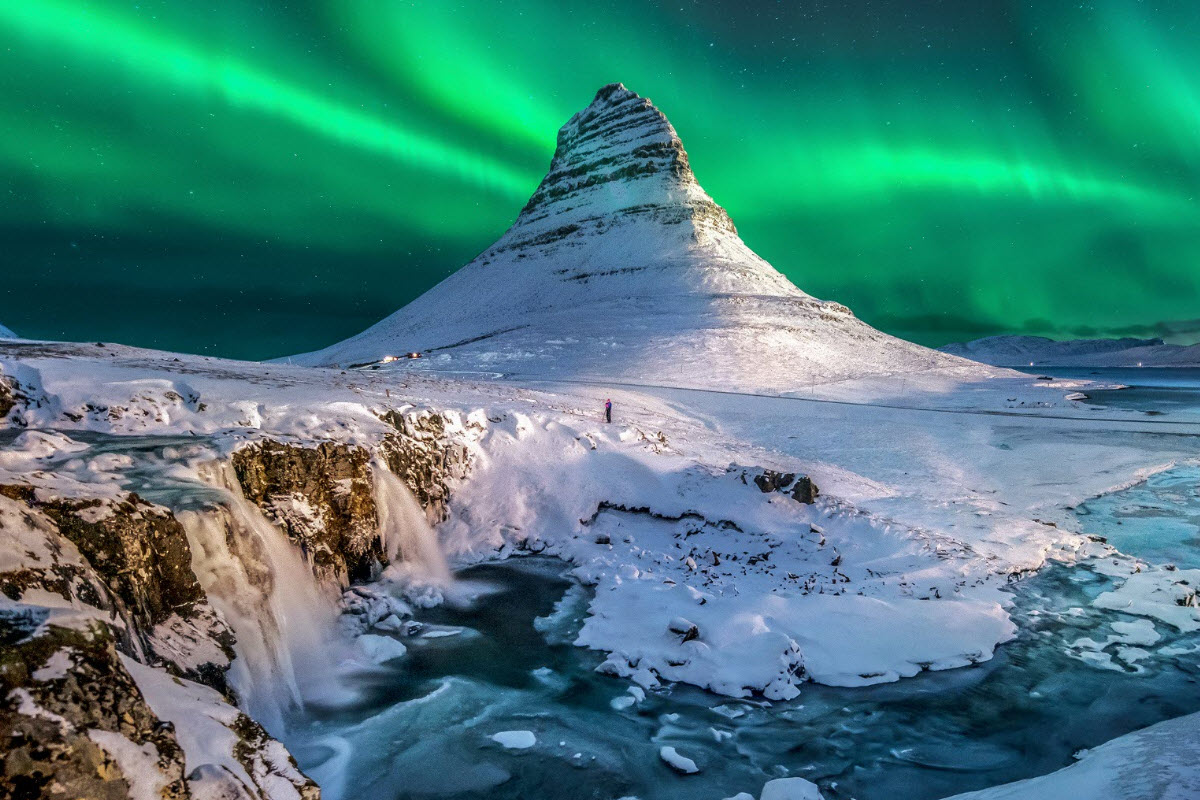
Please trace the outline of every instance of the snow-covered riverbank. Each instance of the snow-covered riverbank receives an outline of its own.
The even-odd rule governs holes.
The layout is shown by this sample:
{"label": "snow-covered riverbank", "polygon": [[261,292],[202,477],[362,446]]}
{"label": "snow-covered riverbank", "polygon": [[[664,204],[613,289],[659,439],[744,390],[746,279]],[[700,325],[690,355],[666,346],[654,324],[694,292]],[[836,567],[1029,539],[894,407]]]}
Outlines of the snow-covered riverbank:
{"label": "snow-covered riverbank", "polygon": [[[877,392],[904,400],[884,407],[680,390],[447,378],[392,369],[345,372],[229,362],[113,347],[5,345],[3,365],[20,392],[1,456],[5,483],[33,483],[44,494],[109,497],[134,487],[170,504],[172,482],[196,480],[192,439],[220,457],[268,436],[308,448],[322,441],[374,448],[390,430],[387,411],[432,409],[449,422],[442,435],[465,452],[470,470],[454,482],[436,534],[444,551],[458,566],[533,552],[557,555],[589,589],[573,641],[592,650],[603,673],[629,678],[634,715],[647,697],[669,704],[676,681],[756,702],[821,695],[813,683],[849,687],[897,681],[895,692],[908,692],[905,676],[988,661],[1022,630],[1007,587],[1052,559],[1068,565],[1098,556],[1113,590],[1146,565],[1088,537],[1088,523],[1071,510],[1082,501],[1194,457],[1197,430],[1164,417],[1095,421],[1096,411],[1064,399],[1075,384],[1053,386],[1032,377],[927,392],[916,381],[875,382]],[[156,468],[139,472],[136,455],[92,444],[95,436],[159,437]],[[404,599],[388,601],[398,616],[362,660],[416,652],[404,635]],[[403,570],[370,587],[367,598],[406,593]],[[1189,615],[1171,594],[1142,593],[1148,619],[1168,604]],[[382,619],[371,599],[359,609],[368,626]],[[604,397],[614,400],[614,424],[599,419]],[[316,774],[353,781],[332,762]],[[1108,649],[1139,646],[1132,629]],[[621,714],[608,693],[596,714]],[[819,496],[799,491],[800,475],[819,486]],[[275,726],[285,740],[310,735]],[[670,767],[652,758],[647,776]],[[485,691],[482,708],[502,702]],[[1008,414],[1023,399],[1030,404],[1015,417]],[[829,796],[840,796],[825,771]],[[773,768],[760,754],[755,769]],[[534,731],[540,743],[556,734]]]}

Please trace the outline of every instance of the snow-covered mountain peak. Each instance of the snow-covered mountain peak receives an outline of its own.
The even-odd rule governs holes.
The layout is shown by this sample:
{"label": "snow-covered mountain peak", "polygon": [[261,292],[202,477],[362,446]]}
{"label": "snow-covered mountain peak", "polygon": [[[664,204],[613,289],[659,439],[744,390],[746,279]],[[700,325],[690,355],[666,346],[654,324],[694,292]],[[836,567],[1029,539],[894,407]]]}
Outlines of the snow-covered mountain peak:
{"label": "snow-covered mountain peak", "polygon": [[890,337],[857,320],[845,306],[809,297],[741,240],[728,214],[700,187],[678,134],[662,112],[648,100],[616,83],[607,85],[560,129],[549,170],[510,229],[486,251],[416,300],[360,334],[323,350],[294,357],[296,364],[359,366],[417,350],[427,355],[423,368],[484,370],[543,375],[677,381],[697,385],[788,391],[820,381],[943,368],[977,370],[962,360]]}
{"label": "snow-covered mountain peak", "polygon": [[577,224],[582,216],[614,222],[621,216],[636,215],[647,216],[665,224],[681,224],[737,235],[730,217],[699,186],[692,171],[683,144],[667,118],[650,102],[616,82],[600,89],[592,103],[572,117],[558,132],[557,148],[548,172],[522,212],[515,227],[536,226],[547,220],[571,218]]}
{"label": "snow-covered mountain peak", "polygon": [[553,269],[538,281],[565,285],[558,299],[565,303],[593,302],[603,296],[677,295],[694,293],[803,295],[788,281],[745,246],[728,214],[698,185],[684,146],[669,120],[649,101],[617,83],[604,86],[589,105],[571,117],[558,133],[556,150],[547,173],[509,231],[471,264],[516,266],[523,273],[537,272],[536,266],[553,262]]}

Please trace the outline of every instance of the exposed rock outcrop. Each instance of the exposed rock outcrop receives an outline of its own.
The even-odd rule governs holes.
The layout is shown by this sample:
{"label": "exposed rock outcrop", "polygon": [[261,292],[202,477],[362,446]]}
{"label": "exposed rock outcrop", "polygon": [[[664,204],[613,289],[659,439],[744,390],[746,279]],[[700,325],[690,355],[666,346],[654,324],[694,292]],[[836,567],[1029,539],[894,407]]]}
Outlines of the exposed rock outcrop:
{"label": "exposed rock outcrop", "polygon": [[[121,623],[117,637],[125,653],[138,658],[152,657],[167,663],[179,674],[202,680],[224,691],[223,672],[233,655],[231,634],[214,614],[191,568],[191,551],[185,531],[169,510],[147,503],[132,492],[117,500],[44,498],[30,485],[0,485],[0,494],[44,516],[40,524],[44,533],[47,550],[61,554],[62,546],[56,539],[59,535],[74,545],[78,559],[31,562],[27,568],[0,573],[0,588],[10,599],[19,600],[30,587],[37,587],[73,601],[112,613]],[[209,640],[217,654],[216,662],[195,659],[178,647],[180,640],[195,636]],[[165,640],[174,640],[174,646],[167,646]]]}
{"label": "exposed rock outcrop", "polygon": [[370,455],[365,449],[329,442],[307,447],[283,443],[268,439],[240,449],[232,457],[234,471],[244,494],[283,528],[288,535],[308,556],[319,579],[345,582],[369,577],[373,565],[382,559],[377,530],[377,517],[370,473]]}
{"label": "exposed rock outcrop", "polygon": [[[220,797],[232,800],[319,800],[319,788],[299,771],[287,751],[258,725],[208,688],[179,681],[120,655],[110,626],[97,620],[69,626],[39,623],[34,612],[0,612],[0,728],[6,746],[0,761],[0,795],[17,798],[121,800],[152,797],[173,800]],[[183,746],[204,732],[233,743],[230,751],[222,754],[212,741],[191,753]],[[201,727],[186,738],[178,734],[175,722]],[[174,719],[164,719],[155,711],[156,703],[172,710]]]}
{"label": "exposed rock outcrop", "polygon": [[778,491],[783,492],[791,488],[790,495],[800,503],[809,504],[814,503],[819,495],[819,489],[809,476],[803,475],[797,476],[793,473],[781,473],[768,469],[753,478],[754,482],[762,492],[766,493]]}
{"label": "exposed rock outcrop", "polygon": [[16,404],[16,399],[14,391],[7,380],[2,376],[0,376],[0,419],[5,418]]}
{"label": "exposed rock outcrop", "polygon": [[[320,790],[297,769],[284,747],[232,705],[224,674],[233,655],[231,631],[208,603],[190,566],[190,551],[184,530],[172,514],[131,494],[115,499],[46,499],[30,486],[0,486],[0,550],[9,555],[0,574],[0,590],[10,602],[0,610],[0,736],[7,746],[0,762],[0,788],[13,788],[16,797],[75,798],[236,798],[240,800],[317,799]],[[187,766],[172,724],[155,712],[144,681],[157,685],[158,699],[180,719],[224,728],[219,737],[232,747],[223,765],[206,762]]]}
{"label": "exposed rock outcrop", "polygon": [[754,477],[754,482],[763,493],[767,493],[777,491],[781,491],[792,485],[796,477],[794,473],[780,473],[769,469],[763,471],[763,473]]}
{"label": "exposed rock outcrop", "polygon": [[10,424],[21,424],[20,420],[15,419],[19,414],[9,417],[10,413],[27,403],[29,398],[19,381],[14,377],[0,372],[0,427]]}
{"label": "exposed rock outcrop", "polygon": [[0,738],[4,743],[0,781],[17,798],[119,800],[132,797],[159,797],[170,800],[192,797],[184,780],[185,762],[172,726],[165,724],[150,710],[138,686],[120,662],[109,627],[96,621],[83,630],[48,625],[44,632],[12,642],[24,634],[20,621],[0,616],[0,637],[7,645],[0,649]]}
{"label": "exposed rock outcrop", "polygon": [[[376,565],[385,559],[378,535],[378,517],[372,482],[372,454],[364,448],[330,441],[310,446],[265,439],[237,450],[231,460],[243,494],[283,528],[291,540],[303,548],[320,580],[342,582],[368,579]],[[379,455],[389,470],[402,479],[425,509],[435,518],[444,520],[449,492],[447,480],[464,474],[467,466],[466,448],[447,440],[445,418],[432,412],[404,414],[390,409],[379,416],[396,430],[385,435],[379,446]]]}
{"label": "exposed rock outcrop", "polygon": [[439,414],[429,412],[405,415],[391,409],[380,415],[382,419],[396,429],[396,433],[386,435],[380,446],[380,452],[389,469],[403,480],[419,501],[435,519],[445,520],[449,495],[447,479],[464,477],[470,465],[466,446],[448,440],[446,433],[447,420]]}

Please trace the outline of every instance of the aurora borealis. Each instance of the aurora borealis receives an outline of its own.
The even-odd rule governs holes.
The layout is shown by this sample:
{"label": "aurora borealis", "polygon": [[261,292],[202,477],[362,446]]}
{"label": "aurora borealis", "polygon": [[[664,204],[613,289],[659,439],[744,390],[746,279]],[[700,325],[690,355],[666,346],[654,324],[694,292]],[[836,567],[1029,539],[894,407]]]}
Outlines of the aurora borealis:
{"label": "aurora borealis", "polygon": [[1200,9],[1195,2],[800,2],[475,2],[317,0],[286,9],[279,4],[41,0],[0,4],[0,170],[5,186],[0,321],[25,336],[110,341],[239,357],[266,357],[316,348],[355,333],[411,299],[489,245],[512,221],[546,170],[558,127],[605,83],[619,81],[658,104],[678,129],[700,182],[729,211],[747,243],[809,293],[845,303],[876,327],[928,344],[1009,331],[1057,336],[1168,335],[1185,342],[1200,338]]}

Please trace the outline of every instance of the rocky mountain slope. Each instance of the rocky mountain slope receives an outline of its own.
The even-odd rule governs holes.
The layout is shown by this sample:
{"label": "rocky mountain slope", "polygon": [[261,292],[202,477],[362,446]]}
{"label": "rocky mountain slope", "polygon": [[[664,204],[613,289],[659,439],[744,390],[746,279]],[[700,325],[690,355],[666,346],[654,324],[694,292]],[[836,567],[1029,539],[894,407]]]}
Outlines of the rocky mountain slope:
{"label": "rocky mountain slope", "polygon": [[1200,367],[1200,343],[1189,346],[1167,344],[1161,339],[1141,339],[1131,338],[1074,340],[1058,341],[1042,337],[1013,335],[1003,335],[983,338],[964,343],[952,343],[939,348],[943,352],[996,366],[1138,367]]}
{"label": "rocky mountain slope", "polygon": [[681,382],[691,385],[786,391],[823,381],[902,372],[942,370],[982,374],[982,368],[881,333],[855,318],[847,307],[807,295],[744,244],[728,214],[699,186],[676,130],[652,103],[616,83],[602,88],[591,103],[562,127],[549,171],[510,229],[478,257],[412,303],[357,336],[320,351],[290,358],[296,364],[349,366],[415,351],[427,353],[426,368],[496,370],[515,374]]}

